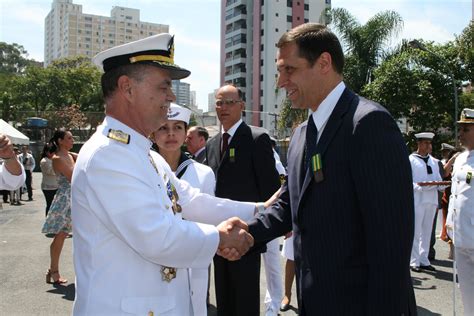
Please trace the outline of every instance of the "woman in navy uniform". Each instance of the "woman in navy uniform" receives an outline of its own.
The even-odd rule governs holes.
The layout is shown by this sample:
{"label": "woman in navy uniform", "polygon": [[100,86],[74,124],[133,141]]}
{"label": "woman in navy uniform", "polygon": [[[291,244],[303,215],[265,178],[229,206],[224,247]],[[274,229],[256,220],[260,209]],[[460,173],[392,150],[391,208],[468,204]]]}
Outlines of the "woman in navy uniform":
{"label": "woman in navy uniform", "polygon": [[[211,168],[192,159],[181,150],[185,140],[191,111],[172,102],[168,115],[169,120],[150,136],[151,140],[157,145],[159,153],[170,166],[172,170],[178,178],[187,181],[193,188],[199,188],[201,192],[214,195],[215,185],[215,176]],[[195,315],[207,315],[206,298],[208,285],[208,269],[199,269],[195,268],[189,270],[191,275],[192,304],[193,310]]]}

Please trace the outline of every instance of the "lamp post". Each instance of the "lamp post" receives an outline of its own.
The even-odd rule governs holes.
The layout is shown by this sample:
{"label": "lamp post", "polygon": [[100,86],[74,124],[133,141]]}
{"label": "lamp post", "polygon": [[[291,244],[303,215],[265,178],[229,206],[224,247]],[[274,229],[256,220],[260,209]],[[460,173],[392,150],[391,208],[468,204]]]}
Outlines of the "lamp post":
{"label": "lamp post", "polygon": [[[453,85],[454,99],[455,113],[454,111],[455,143],[456,147],[458,144],[458,126],[456,122],[458,118],[458,100],[457,89],[453,72],[446,65],[447,75],[451,77],[452,85]],[[424,51],[434,56],[444,63],[447,63],[446,59],[438,54],[426,48],[422,43],[415,39],[415,40],[410,41],[408,44],[410,47]]]}

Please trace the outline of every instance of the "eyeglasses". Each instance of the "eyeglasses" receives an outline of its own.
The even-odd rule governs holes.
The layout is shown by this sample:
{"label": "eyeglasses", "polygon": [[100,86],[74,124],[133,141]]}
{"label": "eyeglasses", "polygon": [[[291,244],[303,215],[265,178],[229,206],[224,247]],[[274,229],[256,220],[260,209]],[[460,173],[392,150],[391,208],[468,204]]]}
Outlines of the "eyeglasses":
{"label": "eyeglasses", "polygon": [[224,105],[231,105],[242,102],[241,100],[236,100],[228,99],[226,100],[216,100],[215,104],[217,108],[218,107],[222,107]]}

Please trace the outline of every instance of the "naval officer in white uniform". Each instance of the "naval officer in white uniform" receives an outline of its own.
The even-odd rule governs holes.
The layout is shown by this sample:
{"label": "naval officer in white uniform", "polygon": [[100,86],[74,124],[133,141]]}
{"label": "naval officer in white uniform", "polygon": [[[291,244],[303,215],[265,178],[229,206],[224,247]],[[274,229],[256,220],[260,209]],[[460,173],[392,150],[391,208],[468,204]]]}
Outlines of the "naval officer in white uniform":
{"label": "naval officer in white uniform", "polygon": [[432,141],[434,133],[429,132],[415,133],[418,147],[416,152],[412,153],[409,157],[412,171],[415,209],[415,219],[414,238],[411,255],[410,266],[412,271],[417,272],[421,272],[422,270],[435,271],[428,258],[433,221],[438,203],[438,199],[437,190],[443,188],[438,186],[426,185],[427,182],[438,181],[442,181],[439,166],[439,160],[431,156],[432,148]]}
{"label": "naval officer in white uniform", "polygon": [[459,282],[464,310],[464,315],[474,315],[474,210],[474,118],[474,109],[464,109],[458,122],[460,124],[459,133],[459,139],[461,144],[466,150],[459,155],[456,159],[453,167],[451,192],[448,215],[446,224],[449,234],[453,241],[455,249],[455,258],[458,270]]}
{"label": "naval officer in white uniform", "polygon": [[[172,102],[168,114],[168,121],[159,127],[157,131],[153,132],[150,138],[156,145],[160,156],[164,158],[178,178],[187,182],[194,188],[199,188],[202,193],[214,195],[215,185],[215,175],[211,168],[190,158],[181,150],[186,138],[191,111]],[[195,268],[189,270],[190,276],[190,288],[193,293],[192,298],[192,302],[193,310],[195,315],[207,315],[207,306],[206,302],[208,286],[208,268],[202,269]],[[204,223],[211,224],[220,224],[221,215],[217,214]],[[156,161],[158,158],[158,153],[151,151],[152,156]],[[200,214],[196,214],[196,219],[199,219]]]}
{"label": "naval officer in white uniform", "polygon": [[211,218],[217,222],[216,214],[220,214],[221,218],[240,213],[249,219],[255,211],[255,203],[240,203],[213,197],[201,193],[176,177],[162,157],[158,155],[152,159],[150,153],[151,142],[147,137],[166,121],[169,103],[176,99],[171,90],[171,80],[186,78],[190,72],[174,64],[173,38],[168,34],[160,34],[107,50],[94,57],[93,62],[105,69],[101,80],[105,103],[106,117],[90,140],[86,142],[80,151],[72,177],[72,215],[74,235],[74,261],[76,276],[76,296],[73,309],[74,315],[194,315],[188,268],[207,268],[216,251],[230,259],[236,259],[253,244],[253,239],[238,227],[232,231],[225,221],[217,226],[196,223],[190,220],[208,222]]}

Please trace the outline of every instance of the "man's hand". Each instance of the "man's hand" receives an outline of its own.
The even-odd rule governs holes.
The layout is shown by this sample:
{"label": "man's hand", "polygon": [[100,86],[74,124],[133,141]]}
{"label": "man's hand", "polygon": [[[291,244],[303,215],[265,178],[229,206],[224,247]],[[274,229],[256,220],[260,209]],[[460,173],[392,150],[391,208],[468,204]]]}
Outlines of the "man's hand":
{"label": "man's hand", "polygon": [[22,174],[22,170],[21,165],[17,159],[16,154],[13,149],[13,146],[9,138],[5,135],[0,133],[0,156],[4,161],[4,165],[7,170],[13,175],[17,176]]}
{"label": "man's hand", "polygon": [[15,154],[13,150],[13,146],[9,138],[5,135],[0,133],[0,158],[7,160],[15,157]]}
{"label": "man's hand", "polygon": [[220,239],[217,254],[231,261],[237,260],[249,250],[249,248],[253,246],[254,242],[253,237],[247,232],[248,228],[247,224],[237,217],[233,217],[221,223],[217,227],[219,233]]}

